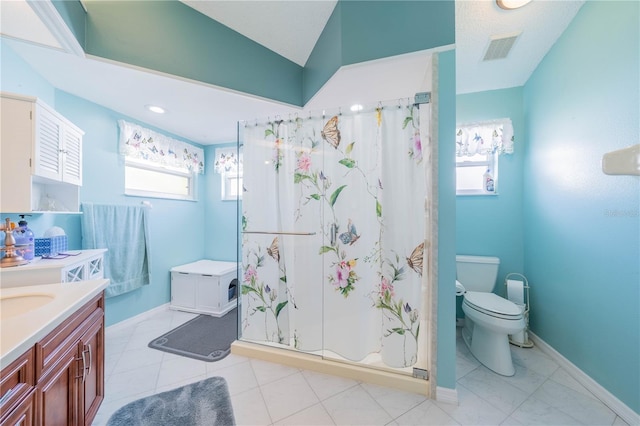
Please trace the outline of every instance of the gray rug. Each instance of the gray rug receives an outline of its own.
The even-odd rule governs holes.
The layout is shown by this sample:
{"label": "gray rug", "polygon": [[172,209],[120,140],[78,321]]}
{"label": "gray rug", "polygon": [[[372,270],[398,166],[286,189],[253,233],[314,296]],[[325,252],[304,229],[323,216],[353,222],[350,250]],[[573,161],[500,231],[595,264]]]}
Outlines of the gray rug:
{"label": "gray rug", "polygon": [[220,318],[205,315],[200,315],[150,342],[148,347],[171,353],[209,362],[217,361],[229,355],[231,343],[237,339],[237,307]]}
{"label": "gray rug", "polygon": [[118,409],[108,420],[107,426],[205,426],[230,426],[235,425],[235,420],[226,381],[221,377],[213,377],[208,379],[134,401]]}

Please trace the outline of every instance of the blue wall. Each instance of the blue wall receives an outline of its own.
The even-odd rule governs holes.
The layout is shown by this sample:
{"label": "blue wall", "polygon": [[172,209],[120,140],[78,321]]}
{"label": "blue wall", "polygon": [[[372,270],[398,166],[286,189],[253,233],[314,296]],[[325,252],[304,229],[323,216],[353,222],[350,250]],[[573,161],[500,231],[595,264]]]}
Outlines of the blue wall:
{"label": "blue wall", "polygon": [[524,99],[527,133],[524,188],[525,250],[525,272],[531,283],[531,329],[540,337],[635,411],[640,412],[640,180],[638,176],[607,176],[600,171],[603,153],[640,143],[639,34],[639,2],[613,1],[586,2],[566,31],[543,60],[524,87]]}
{"label": "blue wall", "polygon": [[[503,154],[498,159],[499,185],[497,196],[456,196],[456,249],[458,254],[492,256],[497,256],[501,261],[496,285],[494,292],[500,295],[505,295],[504,280],[505,275],[511,272],[523,273],[524,269],[523,181],[523,168],[526,142],[523,106],[523,87],[468,94],[456,96],[456,119],[458,124],[504,118],[510,118],[513,124],[515,145],[513,154]],[[463,317],[460,297],[457,303],[457,317]]]}
{"label": "blue wall", "polygon": [[[206,176],[205,184],[207,193],[204,198],[205,202],[205,233],[206,237],[204,253],[205,253],[205,258],[210,259],[228,261],[238,261],[237,221],[238,201],[221,200],[221,175],[210,170]],[[210,165],[214,160],[216,148],[222,148],[229,147],[236,148],[236,143],[231,143],[205,147],[205,157]]]}

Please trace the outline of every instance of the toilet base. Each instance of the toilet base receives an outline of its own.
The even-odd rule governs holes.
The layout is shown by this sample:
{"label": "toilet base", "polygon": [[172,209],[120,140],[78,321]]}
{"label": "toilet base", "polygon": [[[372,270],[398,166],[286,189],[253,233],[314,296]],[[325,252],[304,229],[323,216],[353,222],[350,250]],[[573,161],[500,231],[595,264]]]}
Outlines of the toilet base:
{"label": "toilet base", "polygon": [[488,368],[497,373],[504,376],[512,376],[516,373],[512,360],[508,337],[508,334],[499,334],[478,326],[466,317],[465,326],[462,330],[462,337],[464,342],[476,359]]}

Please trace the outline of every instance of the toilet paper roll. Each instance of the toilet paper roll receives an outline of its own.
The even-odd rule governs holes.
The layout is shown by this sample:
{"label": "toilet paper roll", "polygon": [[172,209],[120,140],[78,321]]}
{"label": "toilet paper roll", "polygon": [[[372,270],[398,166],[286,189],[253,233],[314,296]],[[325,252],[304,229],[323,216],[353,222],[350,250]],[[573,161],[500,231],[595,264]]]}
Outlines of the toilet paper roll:
{"label": "toilet paper roll", "polygon": [[466,290],[462,284],[457,280],[456,281],[456,296],[462,296],[466,291]]}
{"label": "toilet paper roll", "polygon": [[507,299],[518,305],[524,305],[524,285],[523,281],[517,280],[513,280],[507,279]]}

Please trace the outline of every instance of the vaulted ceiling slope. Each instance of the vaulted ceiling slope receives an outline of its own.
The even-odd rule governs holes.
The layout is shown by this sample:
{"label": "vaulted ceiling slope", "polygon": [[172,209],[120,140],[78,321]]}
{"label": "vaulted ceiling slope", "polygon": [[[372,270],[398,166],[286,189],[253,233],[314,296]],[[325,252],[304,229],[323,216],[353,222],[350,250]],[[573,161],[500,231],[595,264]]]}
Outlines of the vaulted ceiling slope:
{"label": "vaulted ceiling slope", "polygon": [[[298,106],[304,105],[331,77],[342,66],[453,44],[455,35],[454,1],[338,1],[304,67],[297,64],[241,34],[178,1],[86,1],[87,14],[77,13],[77,2],[57,2],[53,3],[70,28],[85,28],[84,39],[77,39],[87,54],[265,98]],[[82,36],[81,31],[73,31],[76,37]]]}

